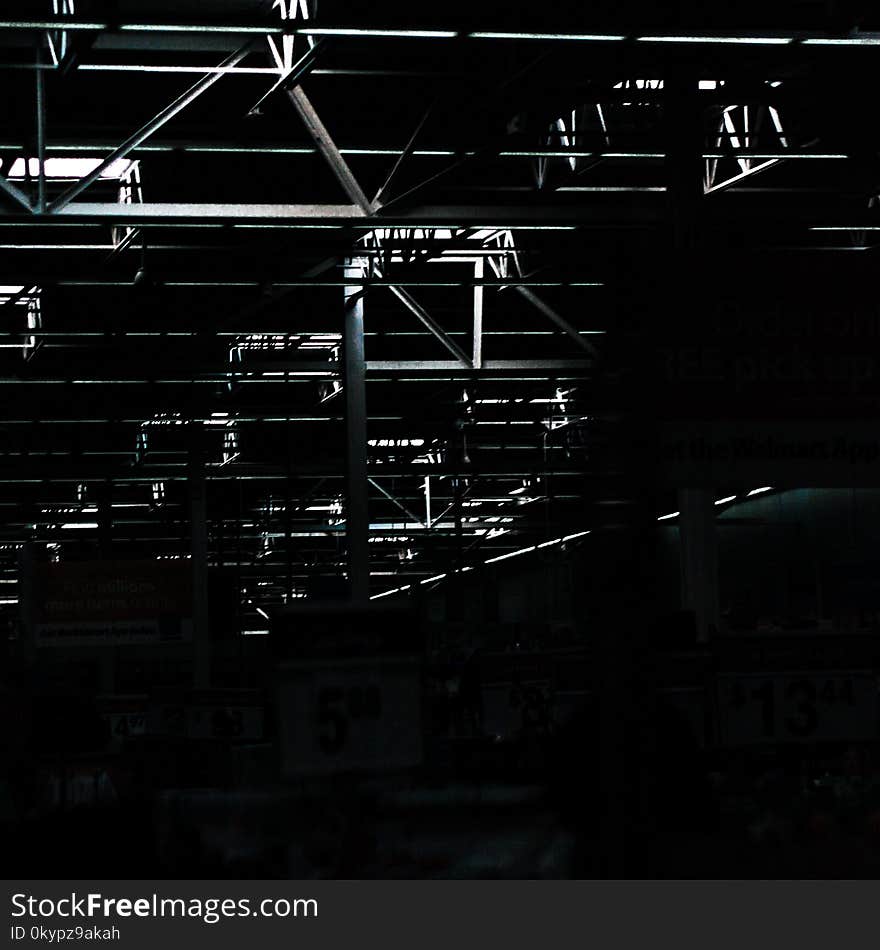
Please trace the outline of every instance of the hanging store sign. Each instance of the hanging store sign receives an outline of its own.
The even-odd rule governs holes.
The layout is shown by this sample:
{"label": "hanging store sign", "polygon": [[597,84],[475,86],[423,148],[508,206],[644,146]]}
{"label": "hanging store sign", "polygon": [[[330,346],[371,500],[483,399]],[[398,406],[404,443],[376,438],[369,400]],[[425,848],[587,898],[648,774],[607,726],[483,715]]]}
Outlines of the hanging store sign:
{"label": "hanging store sign", "polygon": [[191,570],[186,562],[120,561],[116,562],[75,562],[32,565],[23,581],[25,596],[23,615],[37,647],[72,647],[185,642],[192,637],[192,601]]}
{"label": "hanging store sign", "polygon": [[801,484],[817,487],[854,487],[880,484],[880,431],[876,424],[857,420],[831,421],[826,420],[777,422],[761,419],[733,420],[687,420],[671,421],[660,426],[657,450],[664,479],[670,484],[681,486],[716,485],[750,489],[760,485]]}
{"label": "hanging store sign", "polygon": [[333,603],[305,605],[275,611],[271,621],[271,637],[276,655],[280,658],[277,705],[282,774],[286,777],[325,776],[342,773],[376,773],[402,770],[418,765],[422,759],[422,675],[419,655],[422,643],[415,616],[408,608]]}
{"label": "hanging store sign", "polygon": [[393,771],[418,765],[421,760],[421,683],[418,662],[410,658],[354,659],[333,661],[308,661],[283,667],[278,703],[283,775],[288,777],[367,771]]}
{"label": "hanging store sign", "polygon": [[718,711],[721,742],[727,746],[785,743],[843,742],[869,741],[876,738],[878,723],[878,694],[876,677],[870,673],[846,670],[822,672],[811,671],[770,674],[727,674],[718,677]]}
{"label": "hanging store sign", "polygon": [[[657,462],[667,481],[673,485],[801,483],[816,486],[842,486],[875,483],[880,475],[880,437],[875,422],[880,390],[880,315],[870,263],[855,256],[812,257],[808,268],[801,257],[728,252],[722,265],[698,253],[651,277],[637,290],[643,364],[633,380],[646,396],[637,412],[650,414],[657,424]],[[657,298],[676,302],[665,314],[656,312]]]}

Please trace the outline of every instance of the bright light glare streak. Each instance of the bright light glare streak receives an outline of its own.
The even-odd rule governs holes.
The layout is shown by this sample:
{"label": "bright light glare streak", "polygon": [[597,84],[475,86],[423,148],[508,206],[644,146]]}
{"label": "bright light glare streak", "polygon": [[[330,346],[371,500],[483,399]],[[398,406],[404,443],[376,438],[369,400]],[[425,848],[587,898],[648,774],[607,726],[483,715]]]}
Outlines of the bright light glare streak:
{"label": "bright light glare streak", "polygon": [[419,582],[422,586],[423,585],[436,581],[440,580],[448,576],[447,573],[442,573],[431,577],[423,579]]}
{"label": "bright light glare streak", "polygon": [[792,42],[794,37],[726,36],[694,35],[685,36],[665,35],[646,35],[635,38],[641,42],[678,43],[713,44],[777,45],[784,45]]}
{"label": "bright light glare streak", "polygon": [[813,226],[808,229],[812,231],[876,231],[880,230],[880,226],[850,225],[852,226]]}
{"label": "bright light glare streak", "polygon": [[255,636],[259,635],[264,636],[269,635],[269,629],[256,629],[254,630],[242,630],[241,633],[242,636]]}
{"label": "bright light glare streak", "polygon": [[268,613],[260,607],[256,607],[256,612],[258,613],[266,619],[270,619]]}
{"label": "bright light glare streak", "polygon": [[719,505],[727,503],[736,499],[737,495],[731,495],[719,499],[714,502],[715,505]]}
{"label": "bright light glare streak", "polygon": [[658,517],[657,521],[662,521],[676,518],[680,515],[680,511],[675,511]]}
{"label": "bright light glare streak", "polygon": [[521,39],[544,40],[593,41],[599,42],[614,41],[622,41],[626,39],[626,35],[616,34],[578,34],[556,33],[488,32],[474,32],[467,35],[471,38],[480,39],[511,39],[516,40]]}
{"label": "bright light glare streak", "polygon": [[70,523],[63,523],[59,526],[63,529],[97,529],[99,526],[97,522],[72,522]]}
{"label": "bright light glare streak", "polygon": [[749,491],[747,495],[751,496],[767,492],[772,490],[772,487],[762,487]]}

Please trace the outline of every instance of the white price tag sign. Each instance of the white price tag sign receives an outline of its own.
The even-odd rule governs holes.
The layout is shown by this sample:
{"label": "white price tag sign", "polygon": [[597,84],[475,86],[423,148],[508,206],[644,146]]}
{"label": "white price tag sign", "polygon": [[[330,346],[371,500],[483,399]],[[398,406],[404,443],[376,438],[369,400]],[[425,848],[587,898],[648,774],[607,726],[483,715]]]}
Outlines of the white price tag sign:
{"label": "white price tag sign", "polygon": [[548,680],[517,683],[495,683],[484,685],[482,689],[482,728],[485,735],[501,738],[509,738],[532,731],[546,731],[554,720],[554,699],[552,683]]}
{"label": "white price tag sign", "polygon": [[193,706],[187,710],[187,735],[193,738],[212,738],[242,740],[256,740],[263,737],[263,709],[259,707],[216,705],[218,706]]}
{"label": "white price tag sign", "polygon": [[143,736],[146,732],[146,714],[141,711],[136,713],[114,713],[106,714],[104,718],[109,723],[111,735],[114,739],[123,739],[133,736]]}
{"label": "white price tag sign", "polygon": [[286,667],[278,698],[278,707],[282,773],[289,777],[356,771],[385,771],[411,767],[421,762],[421,689],[418,663],[410,659],[358,659],[332,661],[311,661],[291,664]]}
{"label": "white price tag sign", "polygon": [[725,674],[718,677],[718,709],[722,743],[733,746],[766,743],[861,741],[875,738],[877,734],[877,687],[874,675],[868,672],[822,671],[766,674]]}

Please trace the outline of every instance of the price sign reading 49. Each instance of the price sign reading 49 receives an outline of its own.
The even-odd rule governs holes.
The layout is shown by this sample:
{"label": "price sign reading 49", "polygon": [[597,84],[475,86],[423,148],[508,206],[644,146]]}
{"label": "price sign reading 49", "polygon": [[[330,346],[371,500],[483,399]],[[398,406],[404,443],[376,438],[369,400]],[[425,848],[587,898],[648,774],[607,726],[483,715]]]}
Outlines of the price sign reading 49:
{"label": "price sign reading 49", "polygon": [[719,677],[719,714],[722,742],[727,745],[770,743],[838,741],[859,741],[875,738],[877,731],[877,689],[874,675],[866,672],[811,672],[800,673],[724,675]]}
{"label": "price sign reading 49", "polygon": [[283,773],[288,776],[328,774],[353,771],[385,771],[411,767],[421,761],[420,673],[416,660],[388,658],[365,659],[353,658],[336,661],[309,661],[293,663],[286,667],[278,697],[279,725]]}

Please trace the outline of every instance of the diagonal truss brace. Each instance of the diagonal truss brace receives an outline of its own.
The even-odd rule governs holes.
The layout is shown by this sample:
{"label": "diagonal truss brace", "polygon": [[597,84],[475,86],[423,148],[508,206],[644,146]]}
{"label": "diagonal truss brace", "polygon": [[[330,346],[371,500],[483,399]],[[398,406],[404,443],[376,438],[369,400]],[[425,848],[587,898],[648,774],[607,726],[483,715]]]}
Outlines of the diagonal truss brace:
{"label": "diagonal truss brace", "polygon": [[471,360],[466,354],[436,322],[408,291],[401,287],[391,286],[387,288],[394,294],[446,348],[463,366],[469,369],[474,368]]}
{"label": "diagonal truss brace", "polygon": [[[778,109],[771,105],[754,107],[733,105],[725,107],[719,118],[715,144],[718,149],[725,143],[735,149],[747,149],[753,147],[762,132],[762,126],[768,118],[772,126],[771,136],[775,145],[785,150],[789,148],[789,141],[784,131]],[[718,181],[719,158],[706,159],[703,191],[706,195],[727,189],[743,180],[781,163],[785,159],[773,158],[756,163],[750,157],[742,156],[736,159],[740,172]]]}
{"label": "diagonal truss brace", "polygon": [[[299,85],[287,91],[290,99],[316,144],[339,182],[350,199],[368,215],[373,214],[378,208],[377,202],[370,202],[308,98]],[[408,291],[396,286],[389,286],[391,291],[447,349],[464,367],[472,368],[473,364],[466,354],[433,319]],[[382,275],[374,264],[373,269],[378,277]]]}
{"label": "diagonal truss brace", "polygon": [[220,71],[208,74],[200,80],[115,149],[91,172],[70,187],[48,206],[49,213],[54,213],[62,209],[95,182],[110,165],[127,155],[220,79],[224,74],[223,70],[234,66],[248,55],[255,42],[251,40],[220,64]]}
{"label": "diagonal truss brace", "polygon": [[381,486],[374,478],[368,478],[369,483],[375,488],[387,499],[407,515],[411,519],[418,524],[428,527],[428,523],[423,519],[417,516],[398,499]]}
{"label": "diagonal truss brace", "polygon": [[297,86],[286,91],[290,100],[335,176],[352,202],[358,205],[367,215],[372,213],[377,209],[366,196],[301,86]]}

